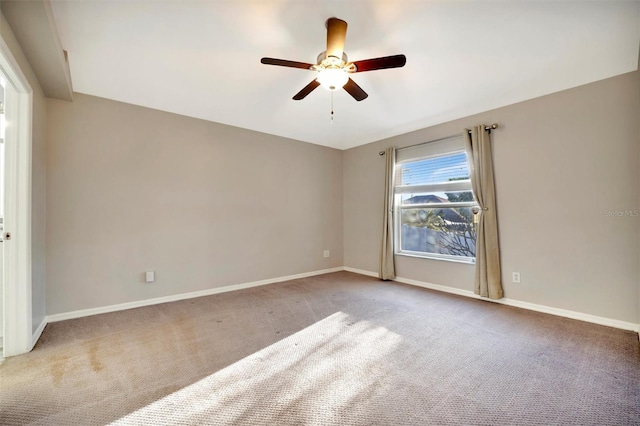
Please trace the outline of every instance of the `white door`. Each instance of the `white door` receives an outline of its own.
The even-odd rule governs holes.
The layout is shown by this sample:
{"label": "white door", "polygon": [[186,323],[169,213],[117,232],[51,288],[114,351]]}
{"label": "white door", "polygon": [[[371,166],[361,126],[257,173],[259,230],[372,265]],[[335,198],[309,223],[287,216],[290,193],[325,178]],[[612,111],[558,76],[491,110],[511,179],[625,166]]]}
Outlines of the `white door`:
{"label": "white door", "polygon": [[31,263],[31,138],[33,93],[27,79],[23,73],[4,39],[0,36],[0,74],[4,81],[4,156],[2,169],[4,193],[3,208],[2,278],[2,302],[3,356],[12,356],[30,351],[35,343],[37,333],[32,330]]}
{"label": "white door", "polygon": [[4,149],[5,127],[5,113],[4,109],[6,104],[5,99],[5,90],[6,82],[3,76],[0,74],[0,357],[2,354],[2,350],[4,346],[4,321],[3,298],[3,251],[2,240],[4,216]]}

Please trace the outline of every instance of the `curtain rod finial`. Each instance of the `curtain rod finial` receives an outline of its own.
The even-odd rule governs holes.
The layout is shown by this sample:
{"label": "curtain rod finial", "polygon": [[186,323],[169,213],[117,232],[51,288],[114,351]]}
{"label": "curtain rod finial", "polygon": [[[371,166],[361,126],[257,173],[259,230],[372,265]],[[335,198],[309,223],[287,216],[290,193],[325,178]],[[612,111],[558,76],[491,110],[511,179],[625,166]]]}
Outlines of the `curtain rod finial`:
{"label": "curtain rod finial", "polygon": [[379,151],[379,156],[384,156],[385,155],[385,151]]}

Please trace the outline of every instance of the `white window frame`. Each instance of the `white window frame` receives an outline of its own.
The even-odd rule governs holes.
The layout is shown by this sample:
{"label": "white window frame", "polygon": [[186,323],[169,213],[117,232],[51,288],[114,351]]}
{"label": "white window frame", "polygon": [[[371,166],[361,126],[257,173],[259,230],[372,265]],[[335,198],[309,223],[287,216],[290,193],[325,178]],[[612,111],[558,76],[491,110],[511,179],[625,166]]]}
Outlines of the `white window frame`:
{"label": "white window frame", "polygon": [[[409,193],[429,193],[467,191],[473,192],[471,181],[467,179],[433,184],[413,185],[395,185],[394,190],[394,254],[404,256],[432,259],[474,264],[476,257],[469,257],[434,253],[420,252],[408,250],[402,250],[402,210],[421,208],[447,208],[466,207],[479,208],[477,202],[424,203],[402,206],[401,195]],[[439,140],[399,150],[394,168],[399,167],[403,164],[426,159],[466,153],[465,144],[462,134],[454,137]]]}

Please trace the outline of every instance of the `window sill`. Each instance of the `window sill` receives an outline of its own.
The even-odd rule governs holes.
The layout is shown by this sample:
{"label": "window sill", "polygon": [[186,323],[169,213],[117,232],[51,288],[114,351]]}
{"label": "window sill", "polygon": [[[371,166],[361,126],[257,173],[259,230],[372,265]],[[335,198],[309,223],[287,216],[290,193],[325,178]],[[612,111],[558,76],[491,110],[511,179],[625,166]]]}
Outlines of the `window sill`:
{"label": "window sill", "polygon": [[394,255],[407,257],[425,259],[450,262],[466,264],[475,265],[475,259],[459,259],[444,257],[424,255],[415,254],[404,252],[395,252]]}

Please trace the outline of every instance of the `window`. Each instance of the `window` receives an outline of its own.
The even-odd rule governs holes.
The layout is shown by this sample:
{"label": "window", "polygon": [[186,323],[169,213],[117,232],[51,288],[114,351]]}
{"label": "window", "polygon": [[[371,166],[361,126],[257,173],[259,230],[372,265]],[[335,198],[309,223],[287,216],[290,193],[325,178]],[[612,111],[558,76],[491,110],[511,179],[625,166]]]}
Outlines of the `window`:
{"label": "window", "polygon": [[395,180],[394,197],[396,224],[396,254],[401,254],[432,258],[474,262],[477,224],[476,217],[478,206],[474,200],[466,152],[463,138],[460,136],[398,150],[395,169]]}

